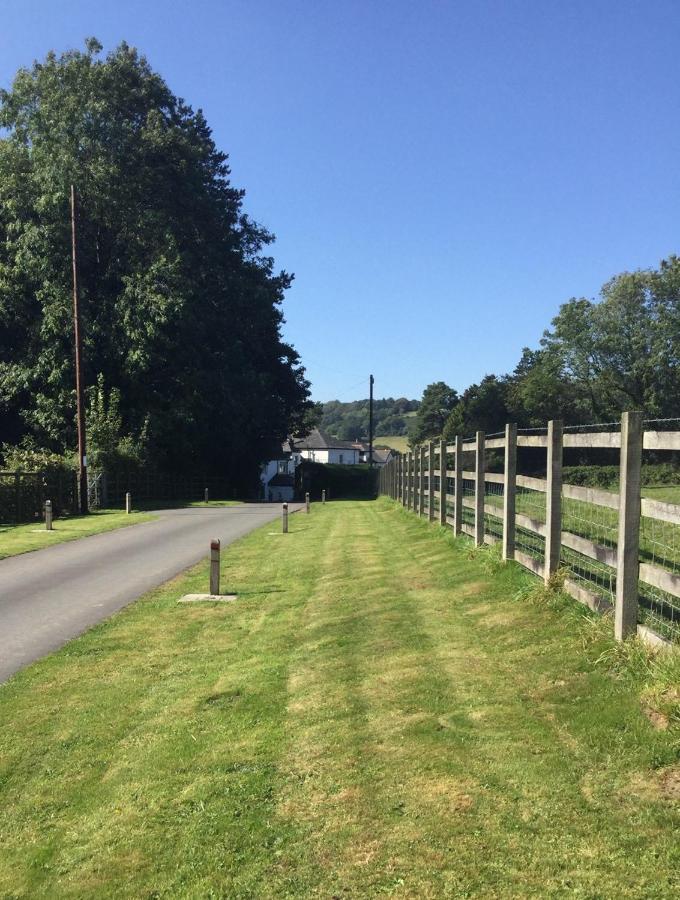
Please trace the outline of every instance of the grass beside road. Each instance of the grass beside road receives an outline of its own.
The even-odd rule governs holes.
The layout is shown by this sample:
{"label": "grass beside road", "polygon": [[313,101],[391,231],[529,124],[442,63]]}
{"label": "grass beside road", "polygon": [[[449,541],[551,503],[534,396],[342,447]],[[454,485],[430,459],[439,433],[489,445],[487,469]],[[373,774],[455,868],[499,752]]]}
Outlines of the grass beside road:
{"label": "grass beside road", "polygon": [[184,574],[0,687],[0,896],[14,897],[464,897],[675,897],[680,886],[678,722],[662,712],[670,689],[641,692],[653,665],[615,649],[606,629],[573,602],[526,597],[533,581],[516,566],[501,567],[487,554],[385,501],[330,503],[292,517],[289,536],[271,523],[223,552],[223,589],[239,592],[233,604],[176,604],[181,594],[206,589],[207,563]]}
{"label": "grass beside road", "polygon": [[43,522],[14,526],[0,526],[0,559],[87,536],[151,520],[155,518],[152,514],[135,512],[128,514],[119,510],[99,510],[84,516],[54,519],[52,531],[47,531]]}

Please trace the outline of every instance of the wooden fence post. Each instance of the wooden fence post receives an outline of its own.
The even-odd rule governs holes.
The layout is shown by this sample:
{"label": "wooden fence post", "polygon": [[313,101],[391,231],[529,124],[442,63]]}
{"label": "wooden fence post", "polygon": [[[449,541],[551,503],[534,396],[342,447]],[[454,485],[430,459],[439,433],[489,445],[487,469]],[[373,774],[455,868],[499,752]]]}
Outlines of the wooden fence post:
{"label": "wooden fence post", "polygon": [[408,454],[406,451],[401,457],[401,502],[403,507],[406,507],[407,473],[407,466]]}
{"label": "wooden fence post", "polygon": [[517,424],[506,424],[505,431],[504,489],[503,506],[503,534],[502,557],[505,560],[513,559],[515,547],[515,520],[516,498],[516,468],[517,446]]}
{"label": "wooden fence post", "polygon": [[621,423],[620,494],[615,613],[615,639],[620,641],[637,632],[639,559],[639,538],[641,513],[640,480],[643,437],[641,412],[624,412]]}
{"label": "wooden fence post", "polygon": [[547,445],[547,456],[546,523],[544,581],[548,582],[550,578],[559,568],[561,543],[561,509],[563,429],[562,422],[558,420],[552,420],[548,422]]}
{"label": "wooden fence post", "polygon": [[434,521],[435,516],[434,503],[434,475],[435,467],[434,463],[435,457],[435,443],[431,440],[428,445],[428,518],[430,522]]}
{"label": "wooden fence post", "polygon": [[211,553],[210,556],[210,588],[209,593],[213,596],[218,596],[220,592],[220,539],[212,539],[210,546]]}
{"label": "wooden fence post", "polygon": [[440,496],[439,521],[440,525],[445,526],[447,523],[447,467],[446,441],[442,438],[439,443],[439,466],[440,476],[439,480]]}
{"label": "wooden fence post", "polygon": [[418,510],[417,483],[417,476],[418,448],[414,448],[413,453],[413,467],[412,486],[413,494],[412,507],[415,514]]}
{"label": "wooden fence post", "polygon": [[408,451],[406,482],[406,508],[410,510],[412,499],[412,451]]}
{"label": "wooden fence post", "polygon": [[421,518],[424,514],[425,497],[424,484],[425,458],[425,445],[421,443],[419,450],[419,477],[418,489],[419,498],[418,513]]}
{"label": "wooden fence post", "polygon": [[455,468],[454,480],[455,488],[454,523],[454,535],[457,536],[461,534],[462,530],[463,495],[462,458],[462,439],[456,435],[454,452]]}
{"label": "wooden fence post", "polygon": [[476,442],[475,489],[475,546],[481,546],[484,542],[484,510],[485,488],[484,474],[485,466],[485,435],[483,431],[476,432]]}

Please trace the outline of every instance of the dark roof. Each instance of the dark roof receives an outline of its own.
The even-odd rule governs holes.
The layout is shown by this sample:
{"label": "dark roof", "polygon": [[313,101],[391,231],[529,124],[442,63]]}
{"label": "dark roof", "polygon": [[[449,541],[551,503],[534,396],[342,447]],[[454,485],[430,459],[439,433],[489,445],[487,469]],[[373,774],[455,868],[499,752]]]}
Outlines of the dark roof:
{"label": "dark roof", "polygon": [[305,438],[294,437],[289,440],[295,450],[315,450],[338,449],[358,449],[354,443],[340,440],[332,437],[320,429],[314,428]]}
{"label": "dark roof", "polygon": [[278,473],[268,482],[268,487],[294,487],[295,483],[295,479],[293,475]]}
{"label": "dark roof", "polygon": [[374,448],[373,452],[373,456],[374,460],[381,462],[386,462],[389,457],[393,452],[391,448]]}

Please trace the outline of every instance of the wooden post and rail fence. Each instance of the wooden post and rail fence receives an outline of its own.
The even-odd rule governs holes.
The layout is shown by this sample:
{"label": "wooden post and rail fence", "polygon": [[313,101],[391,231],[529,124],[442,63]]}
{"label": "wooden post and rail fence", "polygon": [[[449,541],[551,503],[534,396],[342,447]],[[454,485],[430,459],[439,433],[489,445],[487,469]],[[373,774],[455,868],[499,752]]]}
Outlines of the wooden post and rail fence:
{"label": "wooden post and rail fence", "polygon": [[[476,546],[499,543],[503,560],[514,560],[547,582],[558,572],[564,591],[596,611],[614,610],[614,632],[618,641],[637,633],[649,644],[659,646],[680,640],[680,505],[641,498],[641,467],[643,451],[680,451],[680,431],[645,430],[640,412],[626,412],[622,417],[620,430],[595,430],[598,426],[563,428],[561,421],[549,421],[547,428],[518,431],[516,424],[507,424],[503,433],[488,437],[481,431],[469,440],[431,441],[392,458],[380,473],[380,493],[400,502],[403,507],[473,539]],[[563,450],[569,448],[620,450],[619,492],[563,483]],[[518,474],[518,449],[545,450],[545,478]],[[491,453],[498,469],[502,452],[502,472],[487,472],[487,459]],[[464,468],[464,457],[475,462]]]}

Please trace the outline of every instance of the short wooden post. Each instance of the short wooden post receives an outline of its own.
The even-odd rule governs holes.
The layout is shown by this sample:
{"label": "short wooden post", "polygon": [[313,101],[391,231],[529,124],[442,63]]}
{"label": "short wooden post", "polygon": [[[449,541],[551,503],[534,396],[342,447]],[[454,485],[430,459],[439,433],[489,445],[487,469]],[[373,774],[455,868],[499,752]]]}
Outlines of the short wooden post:
{"label": "short wooden post", "polygon": [[131,492],[126,492],[125,497],[125,505],[126,513],[129,514],[131,513],[132,509]]}
{"label": "short wooden post", "polygon": [[548,423],[547,448],[547,457],[546,522],[545,555],[544,581],[547,583],[552,575],[558,570],[560,561],[561,539],[562,450],[563,446],[563,429],[562,422],[558,420],[553,420]]}
{"label": "short wooden post", "polygon": [[209,489],[206,487],[204,491],[204,501],[206,504],[209,503]]}
{"label": "short wooden post", "polygon": [[475,495],[475,542],[476,546],[481,546],[484,542],[484,516],[485,482],[484,478],[485,470],[485,435],[483,431],[476,432]]}
{"label": "short wooden post", "polygon": [[285,501],[282,505],[282,533],[288,533],[288,503]]}
{"label": "short wooden post", "polygon": [[439,522],[443,527],[447,522],[447,465],[446,442],[443,438],[439,443],[439,473],[440,471],[439,484],[440,503],[439,512]]}
{"label": "short wooden post", "polygon": [[322,491],[322,505],[326,503],[326,491],[324,488]]}
{"label": "short wooden post", "polygon": [[620,479],[620,493],[615,612],[615,639],[620,641],[637,633],[639,561],[639,540],[641,509],[640,490],[640,479],[643,439],[642,414],[636,411],[623,413],[621,424]]}
{"label": "short wooden post", "polygon": [[419,498],[418,513],[421,517],[424,515],[425,503],[424,476],[425,472],[425,446],[421,443],[419,451],[419,473],[418,492]]}
{"label": "short wooden post", "polygon": [[220,589],[220,539],[212,539],[210,546],[211,553],[210,556],[210,588],[209,593],[214,596],[219,595]]}
{"label": "short wooden post", "polygon": [[504,487],[503,506],[503,532],[502,555],[503,560],[509,560],[514,558],[515,544],[516,481],[517,437],[517,424],[506,424],[505,431]]}
{"label": "short wooden post", "polygon": [[462,459],[463,455],[462,448],[462,439],[457,435],[455,439],[454,456],[455,467],[454,478],[455,491],[454,506],[454,535],[459,536],[462,531],[463,491],[463,466]]}
{"label": "short wooden post", "polygon": [[309,514],[310,510],[310,495],[308,491],[305,495],[305,510],[306,514]]}
{"label": "short wooden post", "polygon": [[53,530],[53,516],[52,501],[48,499],[45,502],[45,524],[46,530]]}
{"label": "short wooden post", "polygon": [[431,440],[428,445],[428,518],[430,522],[434,521],[435,517],[434,500],[435,496],[434,483],[435,478],[434,474],[435,470],[435,443]]}

